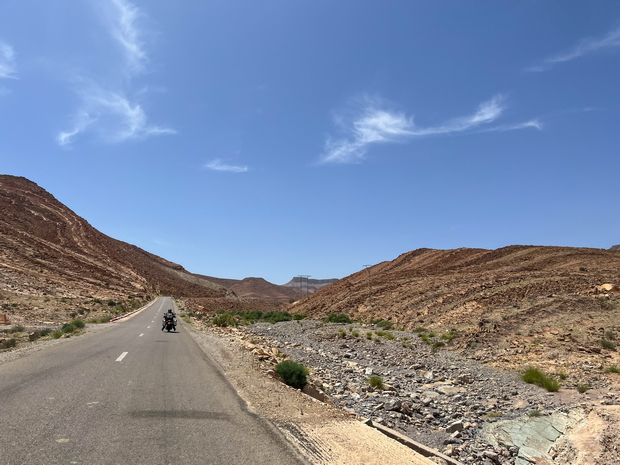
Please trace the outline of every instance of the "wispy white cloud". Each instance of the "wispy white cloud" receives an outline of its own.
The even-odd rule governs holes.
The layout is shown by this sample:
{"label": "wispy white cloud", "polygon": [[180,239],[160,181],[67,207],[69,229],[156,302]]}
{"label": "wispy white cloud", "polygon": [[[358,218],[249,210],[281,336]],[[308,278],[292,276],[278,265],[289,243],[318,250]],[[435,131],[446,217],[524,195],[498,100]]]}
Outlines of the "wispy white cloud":
{"label": "wispy white cloud", "polygon": [[112,86],[99,77],[92,78],[77,76],[75,80],[77,84],[76,91],[81,100],[81,105],[75,115],[72,128],[57,134],[57,142],[62,146],[70,145],[80,134],[88,131],[97,133],[104,142],[121,142],[128,139],[137,139],[166,134],[176,134],[176,130],[149,124],[144,110],[138,99],[146,96],[143,90],[133,90],[132,78],[145,72],[148,58],[141,38],[142,34],[137,25],[137,19],[144,15],[139,8],[125,0],[107,0],[103,9],[107,27],[106,31],[121,50],[123,57],[123,63],[112,63],[112,70],[122,79],[112,79],[123,84]]}
{"label": "wispy white cloud", "polygon": [[[416,125],[412,117],[408,117],[402,112],[386,109],[386,104],[378,99],[364,98],[361,111],[348,121],[340,115],[336,119],[336,123],[348,133],[348,137],[336,139],[329,137],[326,142],[324,152],[320,159],[320,163],[358,163],[364,159],[368,149],[372,144],[405,142],[414,138],[435,135],[445,135],[476,130],[488,124],[495,122],[501,115],[505,108],[503,104],[504,99],[503,95],[498,95],[481,104],[473,114],[462,117],[454,118],[441,125],[436,126],[422,127]],[[532,120],[525,123],[487,128],[485,130],[501,131],[521,129],[531,127],[542,128],[536,120]]]}
{"label": "wispy white cloud", "polygon": [[58,143],[63,146],[70,144],[77,135],[91,127],[96,131],[100,133],[100,137],[107,142],[120,142],[133,138],[143,138],[156,135],[169,134],[177,134],[174,130],[147,124],[147,118],[142,106],[138,103],[132,102],[124,95],[101,88],[95,82],[91,82],[89,86],[84,89],[82,97],[83,101],[83,106],[75,116],[73,128],[68,131],[61,132],[57,137]]}
{"label": "wispy white cloud", "polygon": [[16,74],[15,55],[14,49],[8,44],[0,40],[0,78],[16,78]]}
{"label": "wispy white cloud", "polygon": [[144,50],[144,45],[141,39],[141,33],[137,26],[136,21],[141,15],[141,11],[134,5],[124,0],[111,0],[111,13],[110,34],[120,45],[124,52],[127,68],[127,72],[131,74],[137,74],[145,71],[148,56]]}
{"label": "wispy white cloud", "polygon": [[230,165],[225,163],[220,159],[215,159],[210,162],[204,165],[205,168],[216,171],[232,172],[237,173],[241,173],[249,171],[249,167],[245,166],[234,165]]}
{"label": "wispy white cloud", "polygon": [[600,38],[590,38],[582,40],[574,47],[566,51],[546,59],[540,64],[527,68],[526,71],[533,72],[543,72],[553,67],[554,65],[576,59],[588,54],[597,52],[602,49],[614,47],[620,47],[620,26],[610,31],[604,36]]}

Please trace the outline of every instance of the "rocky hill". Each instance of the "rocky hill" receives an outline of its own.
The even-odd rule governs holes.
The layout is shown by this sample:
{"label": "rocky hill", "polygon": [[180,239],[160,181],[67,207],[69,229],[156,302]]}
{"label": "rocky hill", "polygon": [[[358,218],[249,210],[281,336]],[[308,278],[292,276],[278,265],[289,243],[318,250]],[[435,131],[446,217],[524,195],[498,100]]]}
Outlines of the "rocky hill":
{"label": "rocky hill", "polygon": [[292,289],[296,290],[298,298],[315,292],[322,288],[334,283],[339,280],[335,278],[329,279],[312,279],[304,277],[295,277],[290,281],[283,285]]}
{"label": "rocky hill", "polygon": [[250,277],[240,280],[229,279],[206,276],[200,276],[212,282],[216,283],[224,287],[231,292],[237,297],[243,299],[252,299],[275,303],[288,303],[293,300],[299,298],[299,292],[285,286],[277,285],[269,282],[262,278]]}
{"label": "rocky hill", "polygon": [[618,358],[615,349],[606,349],[601,341],[608,340],[608,347],[615,346],[614,338],[620,335],[620,302],[618,288],[620,281],[620,251],[584,248],[529,246],[510,246],[495,250],[473,249],[442,250],[420,249],[403,254],[391,262],[383,262],[341,280],[288,307],[291,312],[307,314],[317,319],[332,313],[344,313],[359,321],[389,320],[394,326],[411,330],[421,327],[440,335],[453,329],[457,331],[452,345],[454,349],[475,351],[476,359],[509,368],[517,368],[534,361],[557,369],[575,359],[570,354],[588,355],[577,359],[606,364]]}
{"label": "rocky hill", "polygon": [[8,295],[51,296],[70,298],[113,298],[130,295],[145,297],[153,295],[178,295],[202,297],[226,295],[226,291],[221,286],[185,271],[183,267],[124,242],[116,240],[98,231],[42,188],[25,178],[0,174],[0,293]]}

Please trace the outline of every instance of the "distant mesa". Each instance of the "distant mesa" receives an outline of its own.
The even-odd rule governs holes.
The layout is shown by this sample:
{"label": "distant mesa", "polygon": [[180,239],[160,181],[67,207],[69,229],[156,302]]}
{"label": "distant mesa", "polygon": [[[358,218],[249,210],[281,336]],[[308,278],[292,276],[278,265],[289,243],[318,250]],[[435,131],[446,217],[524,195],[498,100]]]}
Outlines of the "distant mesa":
{"label": "distant mesa", "polygon": [[616,245],[615,245],[610,248],[610,250],[620,250],[620,244]]}
{"label": "distant mesa", "polygon": [[324,287],[334,283],[340,280],[336,278],[328,279],[312,279],[299,276],[292,279],[292,280],[282,286],[294,289],[303,295],[310,294],[315,292]]}

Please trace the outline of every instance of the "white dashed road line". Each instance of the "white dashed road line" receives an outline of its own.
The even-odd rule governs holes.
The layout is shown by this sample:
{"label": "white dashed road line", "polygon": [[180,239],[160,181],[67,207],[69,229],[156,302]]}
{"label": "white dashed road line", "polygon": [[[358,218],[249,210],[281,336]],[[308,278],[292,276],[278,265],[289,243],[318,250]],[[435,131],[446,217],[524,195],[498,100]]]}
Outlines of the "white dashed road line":
{"label": "white dashed road line", "polygon": [[138,336],[139,337],[141,337],[145,334],[143,333]]}
{"label": "white dashed road line", "polygon": [[115,360],[118,362],[122,361],[124,358],[128,353],[129,352],[124,352]]}

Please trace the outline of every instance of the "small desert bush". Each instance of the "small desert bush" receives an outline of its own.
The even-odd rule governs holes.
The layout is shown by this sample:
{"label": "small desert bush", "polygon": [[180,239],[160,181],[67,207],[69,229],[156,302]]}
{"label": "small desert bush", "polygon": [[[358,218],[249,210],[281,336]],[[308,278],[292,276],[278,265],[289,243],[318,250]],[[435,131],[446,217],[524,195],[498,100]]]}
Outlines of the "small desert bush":
{"label": "small desert bush", "polygon": [[328,316],[324,321],[330,323],[352,323],[352,321],[348,315],[341,313],[330,313]]}
{"label": "small desert bush", "polygon": [[614,332],[610,330],[606,330],[604,334],[605,335],[605,339],[612,341],[615,340],[616,337]]}
{"label": "small desert bush", "polygon": [[603,348],[611,350],[615,350],[616,349],[616,345],[611,341],[606,339],[601,339],[600,343]]}
{"label": "small desert bush", "polygon": [[307,368],[301,364],[298,363],[291,360],[286,360],[276,365],[275,370],[284,381],[288,385],[296,389],[302,389],[307,383],[309,373]]}
{"label": "small desert bush", "polygon": [[558,381],[546,375],[540,370],[534,367],[529,367],[521,373],[521,379],[525,382],[531,384],[535,384],[545,389],[550,392],[557,392],[560,386]]}
{"label": "small desert bush", "polygon": [[528,416],[534,418],[541,417],[542,415],[542,413],[541,412],[537,410],[533,410],[528,413]]}
{"label": "small desert bush", "polygon": [[432,350],[435,351],[440,348],[446,345],[445,344],[443,341],[437,341],[432,344]]}
{"label": "small desert bush", "polygon": [[45,328],[41,330],[40,329],[39,333],[41,337],[43,337],[48,335],[53,331],[49,328]]}
{"label": "small desert bush", "polygon": [[57,339],[61,338],[64,333],[60,330],[56,330],[51,333],[53,338],[56,339]]}
{"label": "small desert bush", "polygon": [[566,371],[562,370],[558,373],[559,378],[562,380],[566,380],[568,377],[568,373]]}
{"label": "small desert bush", "polygon": [[385,386],[384,385],[382,378],[376,375],[372,375],[368,380],[368,384],[373,388],[375,389],[379,389],[383,390]]}
{"label": "small desert bush", "polygon": [[230,327],[228,326],[236,327],[238,323],[236,319],[232,315],[228,313],[224,313],[214,318],[210,321],[214,326],[223,327]]}
{"label": "small desert bush", "polygon": [[358,338],[359,336],[359,331],[355,330],[354,329],[351,333],[353,337],[354,337]]}
{"label": "small desert bush", "polygon": [[61,331],[64,333],[70,333],[74,332],[77,328],[77,327],[70,323],[66,323],[61,327]]}
{"label": "small desert bush", "polygon": [[591,386],[586,384],[582,384],[577,386],[577,391],[580,393],[584,393],[591,389]]}
{"label": "small desert bush", "polygon": [[1,343],[0,344],[0,349],[6,349],[15,347],[17,343],[17,341],[15,338],[11,338]]}
{"label": "small desert bush", "polygon": [[307,316],[306,314],[294,314],[293,317],[294,320],[299,321],[297,320],[302,320],[308,317]]}
{"label": "small desert bush", "polygon": [[338,337],[341,338],[345,338],[346,336],[346,331],[344,329],[340,329],[338,332]]}
{"label": "small desert bush", "polygon": [[22,325],[15,325],[13,326],[7,330],[5,331],[8,333],[20,333],[25,331],[25,327]]}
{"label": "small desert bush", "polygon": [[390,330],[393,326],[393,325],[390,321],[382,320],[378,320],[372,323],[384,330]]}
{"label": "small desert bush", "polygon": [[79,319],[75,319],[73,320],[72,320],[70,324],[71,324],[76,327],[76,328],[81,329],[85,327],[85,323],[83,320]]}
{"label": "small desert bush", "polygon": [[605,368],[605,372],[610,373],[620,373],[620,369],[619,367],[615,365],[608,366],[610,367]]}
{"label": "small desert bush", "polygon": [[373,335],[373,333],[369,331],[367,332],[366,333],[366,339],[367,339],[371,340]]}

